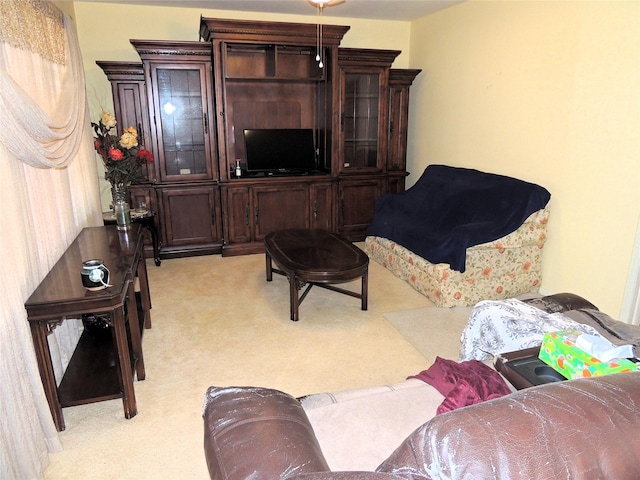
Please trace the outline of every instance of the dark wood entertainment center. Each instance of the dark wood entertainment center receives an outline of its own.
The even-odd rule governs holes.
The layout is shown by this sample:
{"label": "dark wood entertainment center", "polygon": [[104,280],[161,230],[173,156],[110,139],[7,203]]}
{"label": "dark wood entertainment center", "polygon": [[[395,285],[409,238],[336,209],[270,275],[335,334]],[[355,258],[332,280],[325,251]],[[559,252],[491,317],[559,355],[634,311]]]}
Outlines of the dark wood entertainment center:
{"label": "dark wood entertainment center", "polygon": [[[162,258],[217,253],[232,255],[264,252],[264,236],[276,230],[288,228],[320,228],[340,233],[351,241],[361,241],[372,218],[375,200],[383,194],[405,190],[409,88],[420,70],[390,68],[400,51],[344,48],[338,47],[349,26],[324,25],[322,43],[324,67],[320,68],[316,60],[317,33],[315,24],[251,21],[201,18],[199,42],[185,41],[130,40],[142,63],[97,61],[111,83],[115,113],[120,129],[133,125],[138,128],[143,145],[154,153],[156,160],[147,171],[148,182],[131,187],[133,205],[143,200],[157,216]],[[243,129],[314,129],[318,162],[318,170],[308,175],[247,177]],[[235,173],[237,160],[243,170],[239,178]]]}

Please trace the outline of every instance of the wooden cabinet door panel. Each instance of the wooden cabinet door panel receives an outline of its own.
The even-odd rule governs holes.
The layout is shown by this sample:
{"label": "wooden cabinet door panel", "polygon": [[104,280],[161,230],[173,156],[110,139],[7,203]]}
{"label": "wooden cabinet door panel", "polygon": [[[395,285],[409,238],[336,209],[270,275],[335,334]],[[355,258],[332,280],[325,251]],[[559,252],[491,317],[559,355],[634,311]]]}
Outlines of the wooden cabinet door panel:
{"label": "wooden cabinet door panel", "polygon": [[225,227],[225,235],[227,243],[243,243],[250,242],[252,238],[252,211],[250,201],[249,187],[231,187],[223,189],[223,193],[225,205],[226,218]]}
{"label": "wooden cabinet door panel", "polygon": [[401,192],[405,190],[405,177],[402,173],[402,175],[389,175],[388,179],[386,191],[381,192],[383,193],[397,193]]}
{"label": "wooden cabinet door panel", "polygon": [[163,234],[166,246],[172,246],[211,243],[219,241],[221,237],[221,224],[215,187],[190,187],[186,188],[165,189],[161,190],[163,210]]}
{"label": "wooden cabinet door panel", "polygon": [[339,231],[353,241],[359,240],[363,239],[366,228],[372,220],[374,214],[375,200],[381,195],[381,184],[379,180],[373,179],[340,182],[339,191],[340,200]]}
{"label": "wooden cabinet door panel", "polygon": [[[133,82],[129,83],[121,82],[114,86],[117,90],[118,104],[114,106],[116,113],[117,124],[120,132],[125,128],[131,127],[135,128],[138,134],[138,143],[140,148],[144,148],[154,153],[155,157],[155,148],[152,143],[149,127],[148,112],[148,108],[146,98],[144,91],[144,83],[140,82]],[[143,164],[141,167],[141,175],[152,182],[156,180],[155,164]]]}
{"label": "wooden cabinet door panel", "polygon": [[407,127],[408,115],[408,88],[398,87],[390,87],[389,130],[389,149],[387,157],[387,171],[404,171],[406,162]]}
{"label": "wooden cabinet door panel", "polygon": [[334,225],[333,219],[334,217],[333,186],[329,183],[321,184],[310,184],[310,210],[309,215],[311,228],[318,228],[333,231]]}
{"label": "wooden cabinet door panel", "polygon": [[[138,134],[138,143],[140,147],[149,150],[156,156],[156,149],[151,135],[146,88],[146,84],[143,67],[141,63],[114,61],[97,61],[96,63],[105,73],[111,84],[115,116],[117,121],[116,128],[120,136],[126,127],[134,127]],[[141,174],[151,182],[155,182],[157,177],[156,168],[157,163],[148,165],[142,165]]]}
{"label": "wooden cabinet door panel", "polygon": [[[387,172],[404,173],[406,169],[406,163],[408,132],[409,104],[409,93],[412,82],[421,71],[418,69],[391,69],[389,75],[389,103],[388,148],[386,168]],[[393,186],[390,191],[394,191]]]}
{"label": "wooden cabinet door panel", "polygon": [[262,241],[267,234],[277,230],[289,228],[309,228],[309,205],[308,186],[306,185],[253,186],[254,241]]}

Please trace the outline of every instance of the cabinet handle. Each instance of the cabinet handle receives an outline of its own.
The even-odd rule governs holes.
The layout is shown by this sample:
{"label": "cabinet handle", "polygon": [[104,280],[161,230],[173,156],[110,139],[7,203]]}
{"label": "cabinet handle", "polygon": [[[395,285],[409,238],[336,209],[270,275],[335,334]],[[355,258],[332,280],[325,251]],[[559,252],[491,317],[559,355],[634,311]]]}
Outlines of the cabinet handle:
{"label": "cabinet handle", "polygon": [[249,204],[245,205],[245,216],[244,214],[245,220],[245,225],[248,226],[249,226]]}
{"label": "cabinet handle", "polygon": [[145,145],[144,134],[144,132],[142,128],[142,124],[138,122],[137,129],[140,140],[139,144],[143,146]]}
{"label": "cabinet handle", "polygon": [[212,225],[214,225],[216,224],[216,220],[215,209],[213,206],[211,209],[211,217]]}
{"label": "cabinet handle", "polygon": [[318,206],[317,202],[314,202],[313,207],[313,215],[314,219],[317,219],[318,215]]}
{"label": "cabinet handle", "polygon": [[255,225],[258,225],[259,209],[257,205],[255,207],[255,215],[254,222],[255,220]]}
{"label": "cabinet handle", "polygon": [[204,112],[203,114],[204,132],[207,136],[209,127],[208,126],[208,116],[206,112]]}

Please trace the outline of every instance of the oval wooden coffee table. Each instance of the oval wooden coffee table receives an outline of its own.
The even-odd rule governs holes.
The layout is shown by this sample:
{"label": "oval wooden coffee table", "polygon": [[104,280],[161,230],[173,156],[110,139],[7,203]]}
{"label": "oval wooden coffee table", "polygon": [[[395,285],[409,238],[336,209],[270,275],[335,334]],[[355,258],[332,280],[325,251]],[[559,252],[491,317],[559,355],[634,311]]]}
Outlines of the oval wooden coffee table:
{"label": "oval wooden coffee table", "polygon": [[[294,321],[299,320],[299,306],[314,285],[361,299],[361,310],[367,310],[368,271],[369,258],[363,251],[338,234],[318,229],[288,229],[272,232],[265,237],[266,265],[266,281],[272,281],[272,272],[287,276],[290,284],[290,318]],[[348,282],[361,277],[362,281],[361,292],[355,292],[334,286],[336,284]],[[297,291],[308,285],[300,297]],[[273,262],[278,267],[274,269]]]}

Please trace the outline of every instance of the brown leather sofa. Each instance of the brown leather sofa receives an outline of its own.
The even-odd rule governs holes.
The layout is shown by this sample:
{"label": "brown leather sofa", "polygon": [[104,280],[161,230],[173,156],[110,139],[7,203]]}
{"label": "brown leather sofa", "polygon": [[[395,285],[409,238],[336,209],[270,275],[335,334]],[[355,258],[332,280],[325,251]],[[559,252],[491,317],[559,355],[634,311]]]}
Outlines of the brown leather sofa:
{"label": "brown leather sofa", "polygon": [[630,479],[640,479],[640,371],[548,384],[519,391],[504,397],[436,416],[416,430],[373,472],[330,472],[309,420],[297,399],[278,390],[250,387],[211,387],[207,392],[203,415],[205,427],[204,442],[206,458],[211,478],[217,480],[290,480],[433,479]]}
{"label": "brown leather sofa", "polygon": [[[211,387],[207,392],[203,409],[205,454],[211,478],[217,480],[281,480],[443,479],[640,479],[640,371],[548,384],[519,391],[504,397],[432,417],[442,396],[427,384],[413,379],[424,386],[394,386],[363,391],[356,401],[380,403],[384,412],[396,405],[405,413],[387,415],[389,421],[367,417],[382,411],[359,403],[345,409],[346,415],[355,408],[366,423],[355,428],[334,410],[338,404],[309,409],[309,401],[314,395],[300,401],[281,391],[252,387]],[[525,301],[547,312],[562,312],[580,323],[588,323],[612,340],[625,337],[637,345],[638,328],[611,319],[582,297],[567,292]],[[328,462],[336,465],[336,453],[345,449],[352,453],[344,457],[352,464],[380,465],[372,471],[331,472]],[[394,429],[383,439],[367,437],[383,435],[390,428]],[[324,408],[335,408],[326,419]],[[385,459],[395,445],[399,442],[398,448]],[[335,401],[338,395],[334,392],[328,395]],[[363,457],[351,461],[353,455]]]}

